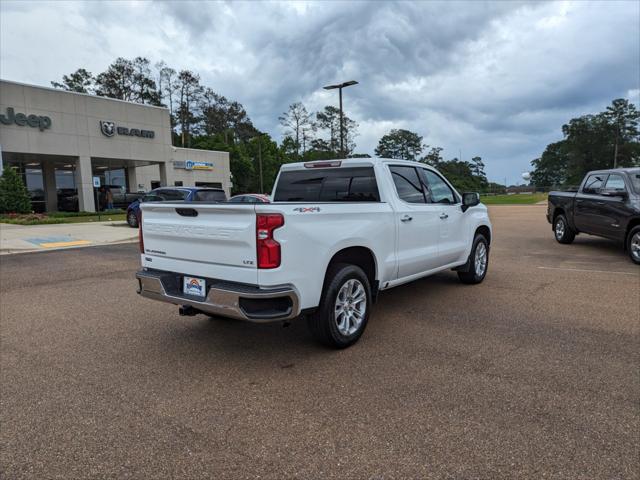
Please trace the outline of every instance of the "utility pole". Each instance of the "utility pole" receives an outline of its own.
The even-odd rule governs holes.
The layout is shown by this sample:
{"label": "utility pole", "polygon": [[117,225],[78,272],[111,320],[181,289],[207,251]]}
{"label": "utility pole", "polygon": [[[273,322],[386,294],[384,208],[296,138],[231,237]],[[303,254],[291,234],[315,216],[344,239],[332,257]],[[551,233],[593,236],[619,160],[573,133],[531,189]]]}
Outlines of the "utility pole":
{"label": "utility pole", "polygon": [[345,158],[344,151],[344,126],[343,111],[342,92],[342,88],[339,88],[339,99],[340,121],[340,154],[341,158]]}
{"label": "utility pole", "polygon": [[262,135],[263,134],[259,135],[259,167],[260,187],[260,191],[261,195],[264,191],[263,186],[263,179],[262,158],[261,151],[262,139]]}
{"label": "utility pole", "polygon": [[342,93],[342,89],[349,86],[358,84],[359,83],[353,80],[338,84],[322,87],[326,90],[339,89],[339,100],[340,122],[340,157],[345,159],[344,140],[344,121],[343,108]]}

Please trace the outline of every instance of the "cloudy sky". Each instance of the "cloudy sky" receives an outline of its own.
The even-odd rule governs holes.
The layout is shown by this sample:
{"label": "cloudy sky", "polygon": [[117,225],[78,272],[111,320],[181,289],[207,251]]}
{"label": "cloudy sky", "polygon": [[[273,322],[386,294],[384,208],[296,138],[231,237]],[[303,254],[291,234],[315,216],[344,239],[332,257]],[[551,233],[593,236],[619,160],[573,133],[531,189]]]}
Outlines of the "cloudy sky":
{"label": "cloudy sky", "polygon": [[515,183],[548,143],[561,138],[561,125],[574,116],[602,111],[613,98],[626,97],[638,103],[640,85],[640,1],[522,3],[506,1],[376,3],[358,2],[233,3],[185,2],[37,2],[0,0],[0,76],[5,79],[48,86],[50,82],[82,66],[95,73],[103,70],[116,57],[146,56],[154,62],[163,59],[176,69],[188,68],[200,74],[204,83],[225,96],[243,102],[256,126],[280,139],[282,133],[276,118],[291,102],[302,101],[312,111],[337,102],[337,94],[320,89],[325,84],[354,79],[361,83],[345,91],[345,111],[360,124],[357,151],[372,153],[380,137],[392,128],[406,128],[422,134],[427,145],[444,147],[445,158],[483,156],[491,180]]}

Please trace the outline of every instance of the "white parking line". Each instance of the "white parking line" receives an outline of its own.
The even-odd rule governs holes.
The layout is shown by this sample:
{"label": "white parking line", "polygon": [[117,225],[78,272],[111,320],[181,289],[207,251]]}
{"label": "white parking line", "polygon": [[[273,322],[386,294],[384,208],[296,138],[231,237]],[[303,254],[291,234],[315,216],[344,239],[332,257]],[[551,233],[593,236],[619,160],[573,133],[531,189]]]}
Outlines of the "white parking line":
{"label": "white parking line", "polygon": [[607,271],[588,269],[565,268],[559,267],[548,267],[538,266],[537,269],[555,270],[574,271],[583,272],[600,273],[619,274],[636,276],[640,275],[640,272],[636,273],[627,272],[613,271]]}

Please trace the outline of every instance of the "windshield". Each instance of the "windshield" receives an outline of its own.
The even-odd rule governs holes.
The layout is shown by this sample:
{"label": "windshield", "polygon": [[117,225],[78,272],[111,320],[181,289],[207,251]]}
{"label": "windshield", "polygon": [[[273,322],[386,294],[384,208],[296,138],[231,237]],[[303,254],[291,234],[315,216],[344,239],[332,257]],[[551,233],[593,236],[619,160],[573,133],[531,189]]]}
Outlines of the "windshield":
{"label": "windshield", "polygon": [[200,190],[194,193],[194,202],[226,202],[226,197],[225,192],[221,190]]}

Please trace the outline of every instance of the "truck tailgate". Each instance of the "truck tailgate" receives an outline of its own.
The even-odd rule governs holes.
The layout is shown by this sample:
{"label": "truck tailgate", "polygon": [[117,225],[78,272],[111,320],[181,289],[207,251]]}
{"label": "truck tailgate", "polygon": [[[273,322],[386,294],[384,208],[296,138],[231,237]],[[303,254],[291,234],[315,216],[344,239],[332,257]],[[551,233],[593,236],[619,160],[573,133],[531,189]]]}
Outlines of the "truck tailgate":
{"label": "truck tailgate", "polygon": [[257,284],[256,251],[256,218],[254,205],[174,203],[169,204],[147,203],[141,206],[144,249],[142,260],[143,267],[202,277],[252,284]]}

